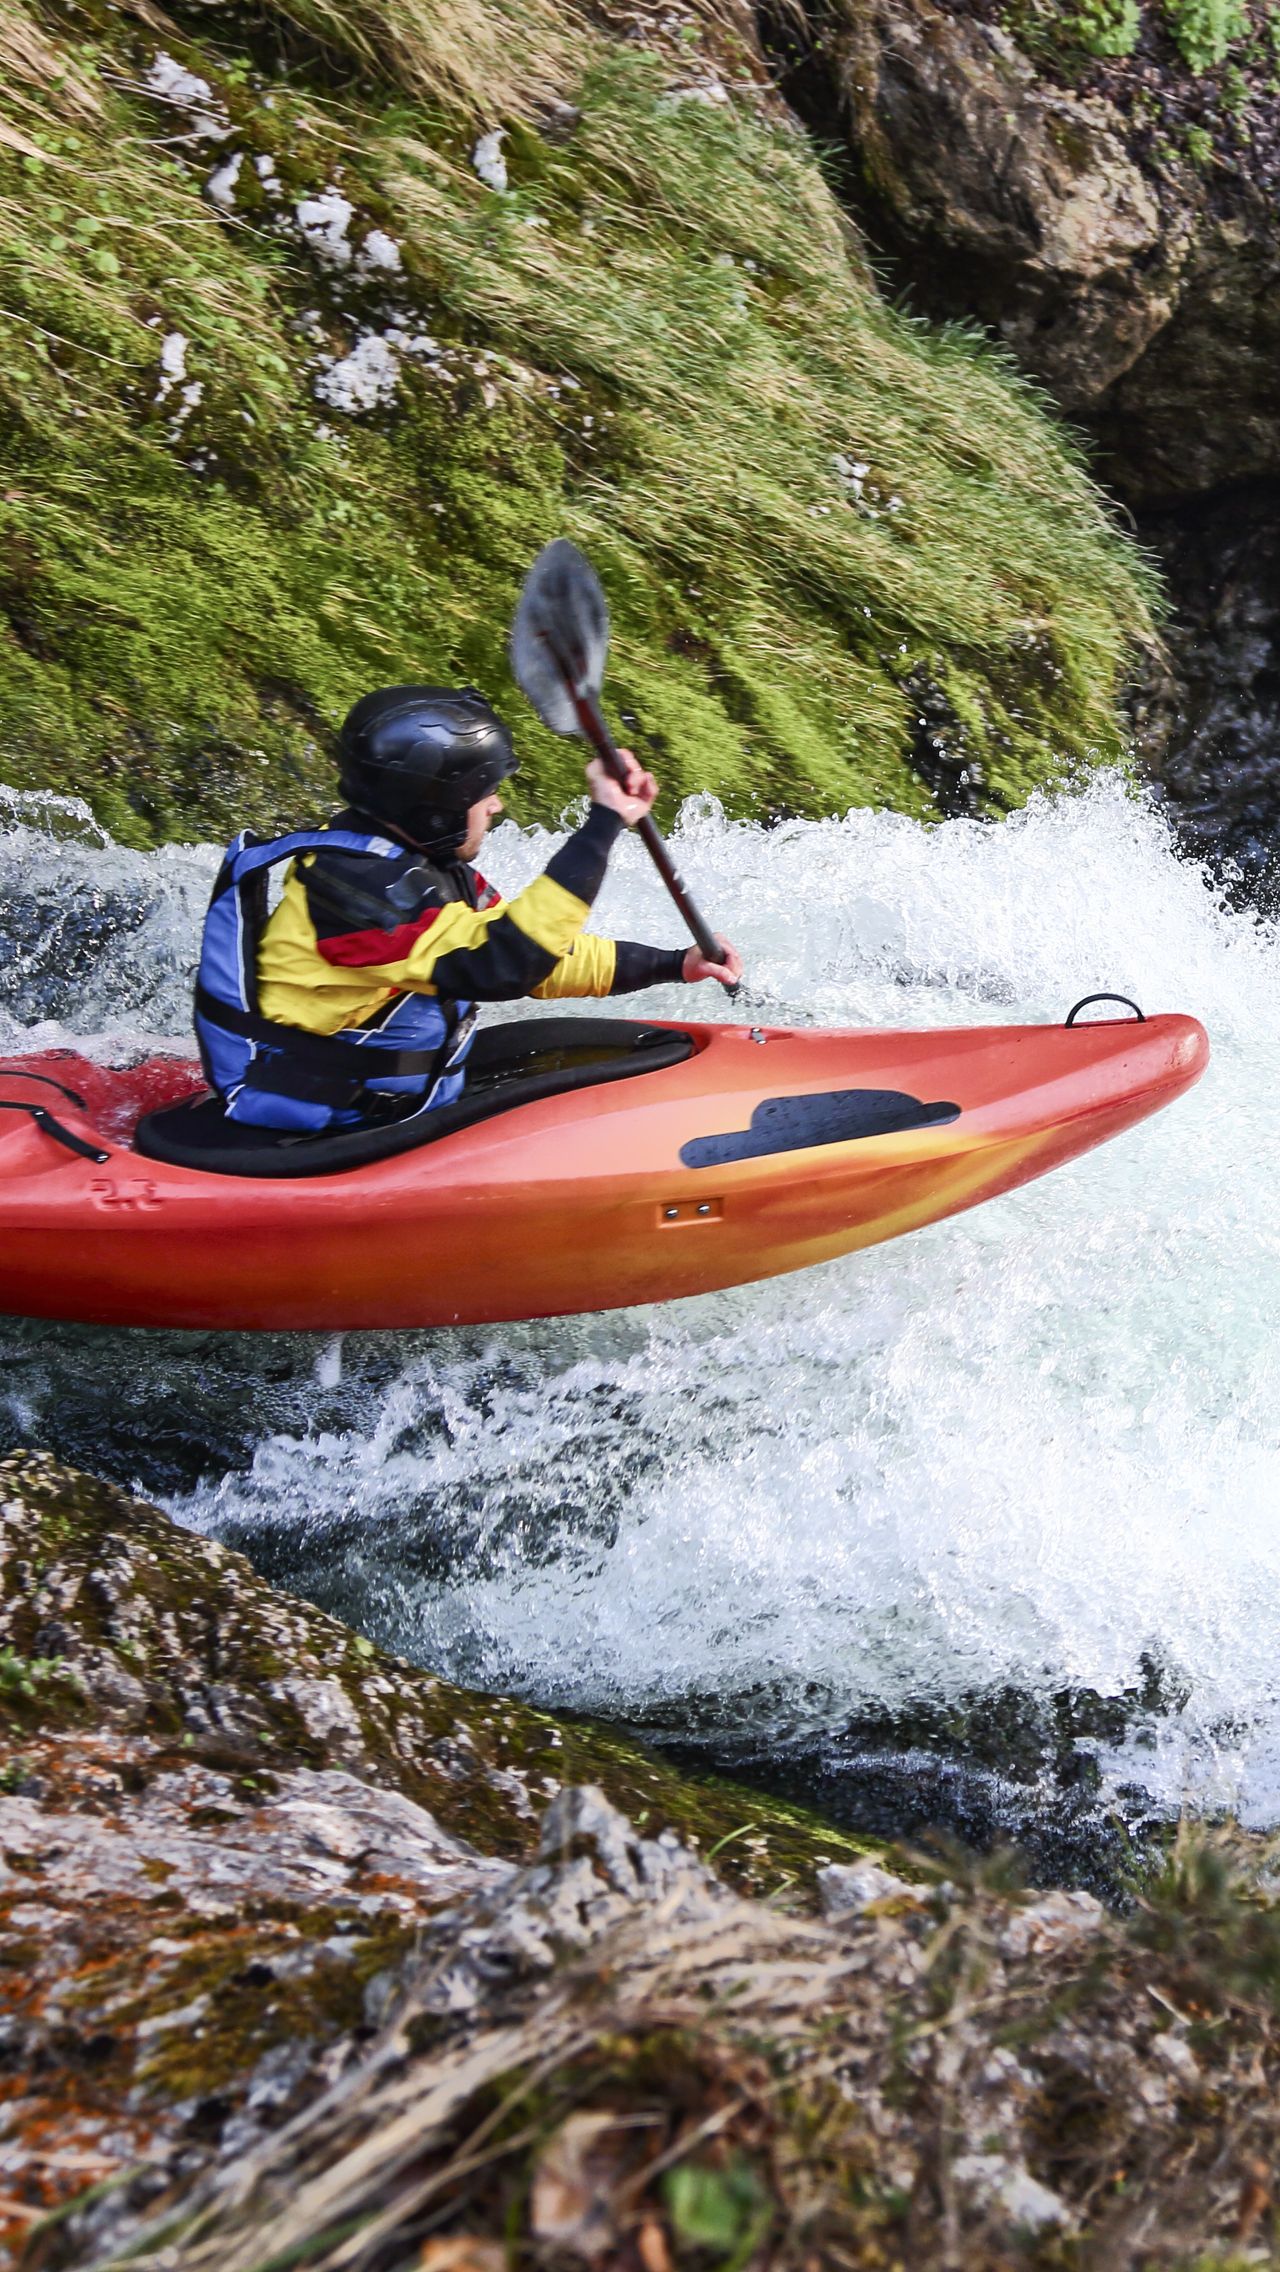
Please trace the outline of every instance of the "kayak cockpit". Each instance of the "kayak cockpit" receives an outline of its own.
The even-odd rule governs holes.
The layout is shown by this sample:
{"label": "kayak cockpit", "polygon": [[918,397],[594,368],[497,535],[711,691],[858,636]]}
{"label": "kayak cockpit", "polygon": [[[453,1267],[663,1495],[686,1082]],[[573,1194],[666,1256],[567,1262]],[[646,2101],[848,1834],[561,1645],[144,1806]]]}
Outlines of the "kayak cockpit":
{"label": "kayak cockpit", "polygon": [[480,1032],[471,1049],[465,1093],[456,1103],[349,1130],[319,1135],[273,1132],[228,1121],[219,1100],[202,1091],[142,1116],[133,1131],[132,1147],[145,1158],[204,1172],[268,1179],[332,1174],[392,1158],[521,1105],[669,1068],[695,1054],[695,1037],[682,1029],[607,1018],[560,1017],[520,1020]]}

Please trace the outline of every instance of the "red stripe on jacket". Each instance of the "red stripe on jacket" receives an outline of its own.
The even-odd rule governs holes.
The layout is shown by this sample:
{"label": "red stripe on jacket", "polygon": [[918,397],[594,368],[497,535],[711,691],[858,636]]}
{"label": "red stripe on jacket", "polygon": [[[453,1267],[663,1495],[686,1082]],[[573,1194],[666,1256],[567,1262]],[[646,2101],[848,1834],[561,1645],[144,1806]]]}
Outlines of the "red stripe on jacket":
{"label": "red stripe on jacket", "polygon": [[398,961],[407,957],[414,945],[431,927],[443,911],[440,906],[425,911],[420,917],[388,931],[378,928],[317,939],[317,949],[324,960],[333,966],[352,968]]}

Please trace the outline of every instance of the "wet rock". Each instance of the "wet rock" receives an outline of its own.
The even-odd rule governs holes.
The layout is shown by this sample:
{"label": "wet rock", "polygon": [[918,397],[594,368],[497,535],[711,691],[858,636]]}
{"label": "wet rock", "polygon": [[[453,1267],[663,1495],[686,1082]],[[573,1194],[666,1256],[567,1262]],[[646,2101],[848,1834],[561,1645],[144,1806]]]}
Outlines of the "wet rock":
{"label": "wet rock", "polygon": [[1280,482],[1271,480],[1172,510],[1142,516],[1139,533],[1163,563],[1177,604],[1165,631],[1166,669],[1149,673],[1136,701],[1136,721],[1144,757],[1159,786],[1183,844],[1225,877],[1234,896],[1251,900],[1272,916],[1280,909]]}

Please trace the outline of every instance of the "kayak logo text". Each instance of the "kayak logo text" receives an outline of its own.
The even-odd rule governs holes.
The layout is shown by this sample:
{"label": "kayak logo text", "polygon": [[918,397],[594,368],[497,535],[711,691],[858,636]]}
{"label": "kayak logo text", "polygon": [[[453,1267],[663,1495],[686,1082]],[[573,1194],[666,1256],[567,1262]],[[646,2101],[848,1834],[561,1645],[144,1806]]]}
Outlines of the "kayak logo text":
{"label": "kayak logo text", "polygon": [[100,1208],[146,1210],[158,1208],[162,1203],[163,1196],[151,1179],[130,1178],[119,1181],[106,1178],[97,1178],[92,1181],[89,1188],[93,1203]]}

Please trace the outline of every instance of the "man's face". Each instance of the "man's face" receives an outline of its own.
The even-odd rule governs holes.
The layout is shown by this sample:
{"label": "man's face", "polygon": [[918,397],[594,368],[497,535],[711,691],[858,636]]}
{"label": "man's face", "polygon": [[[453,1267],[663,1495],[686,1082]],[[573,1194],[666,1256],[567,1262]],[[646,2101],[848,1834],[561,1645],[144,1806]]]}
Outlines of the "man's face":
{"label": "man's face", "polygon": [[457,856],[464,861],[471,861],[477,856],[491,822],[501,814],[504,808],[501,797],[495,792],[479,800],[468,809],[467,830]]}

